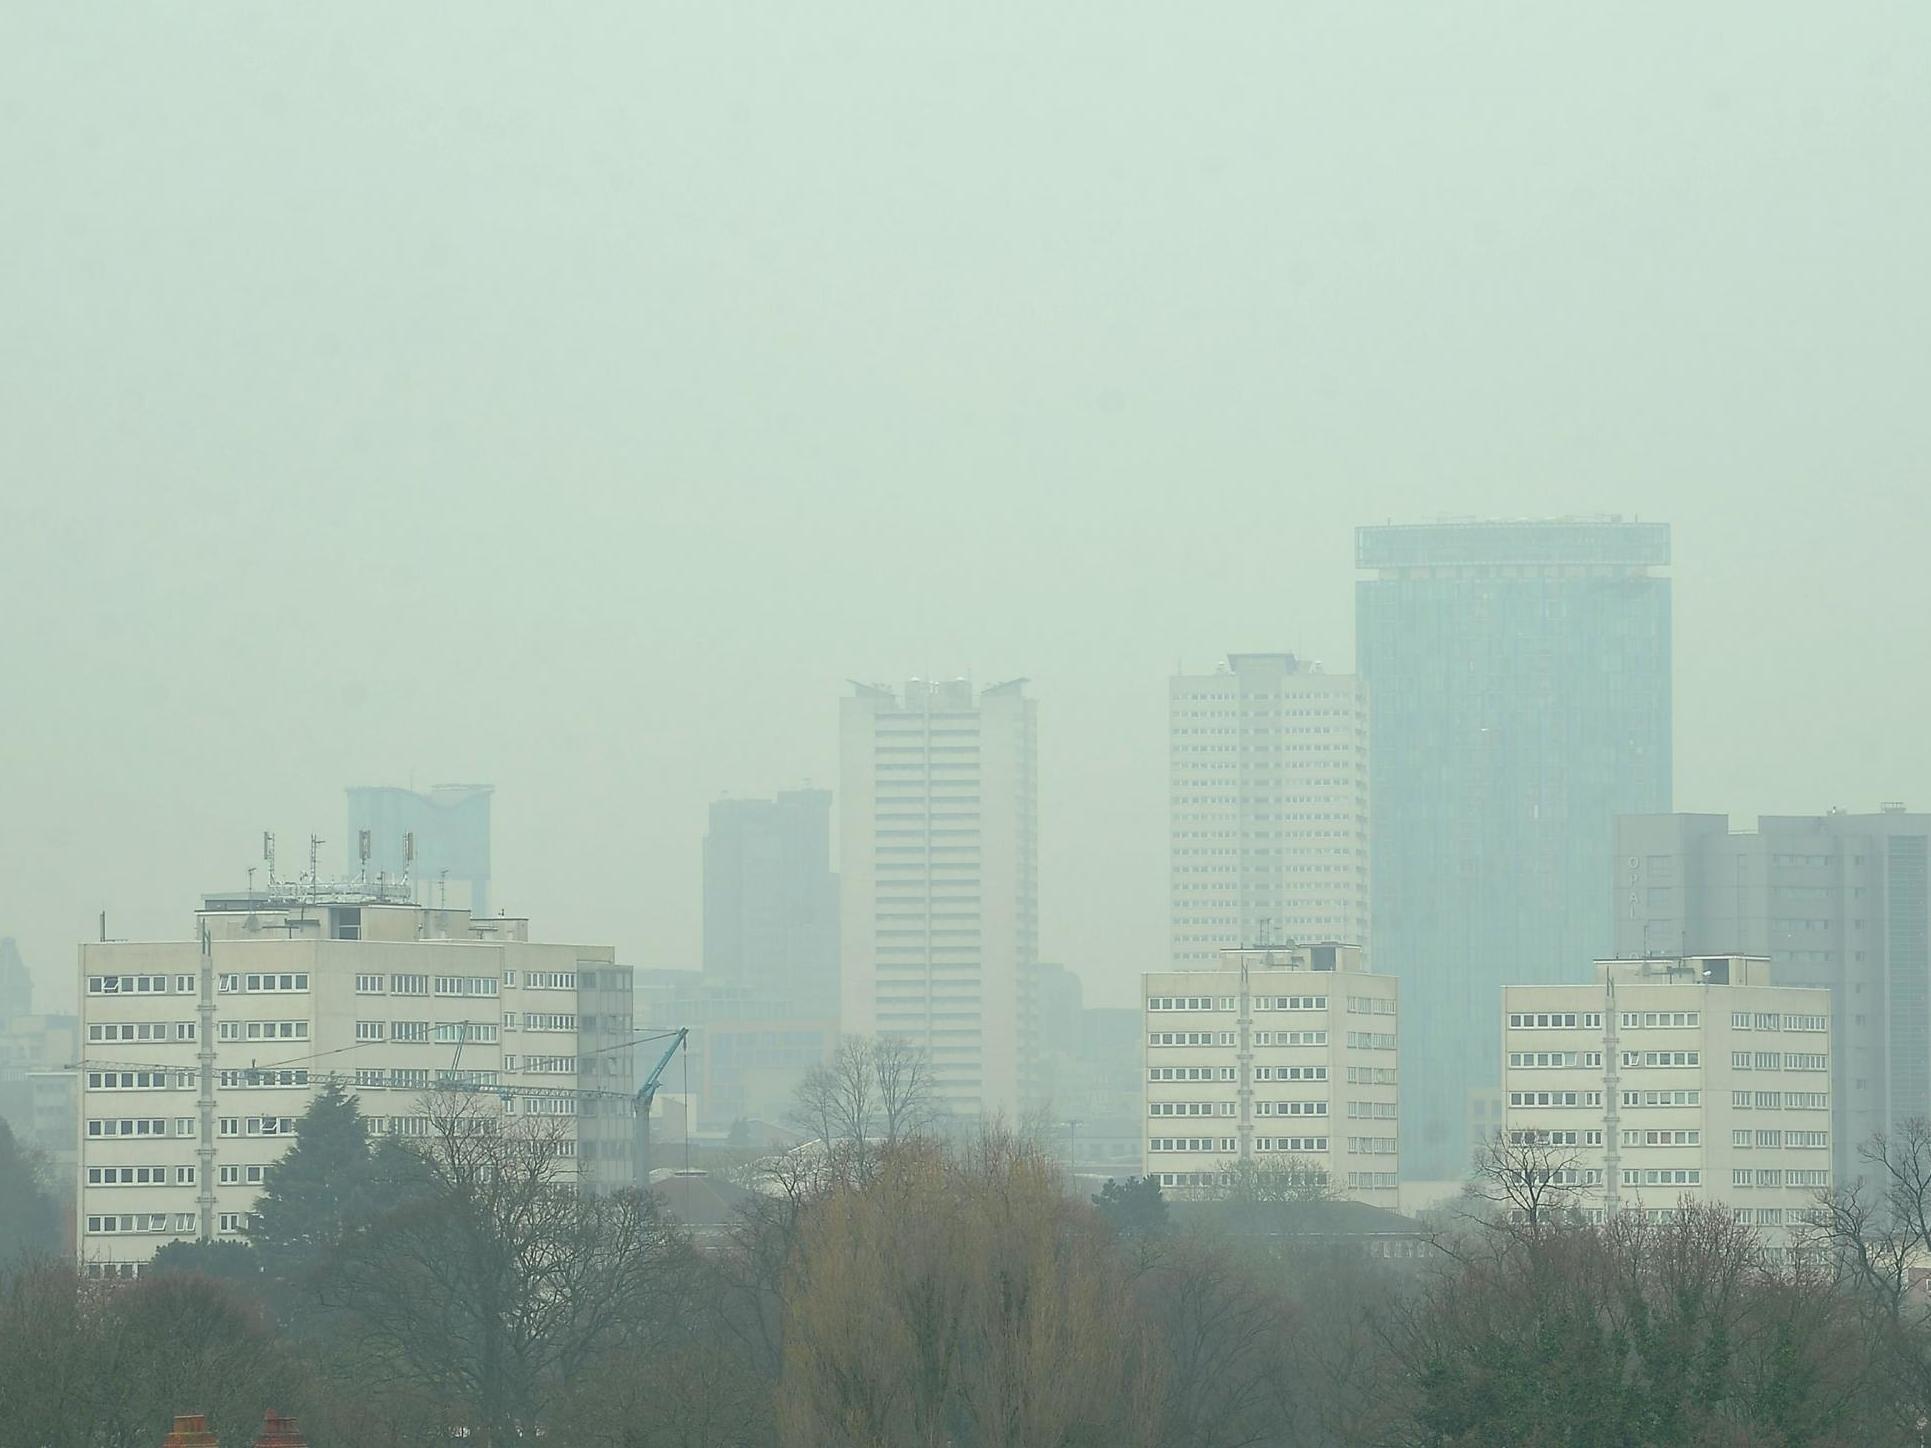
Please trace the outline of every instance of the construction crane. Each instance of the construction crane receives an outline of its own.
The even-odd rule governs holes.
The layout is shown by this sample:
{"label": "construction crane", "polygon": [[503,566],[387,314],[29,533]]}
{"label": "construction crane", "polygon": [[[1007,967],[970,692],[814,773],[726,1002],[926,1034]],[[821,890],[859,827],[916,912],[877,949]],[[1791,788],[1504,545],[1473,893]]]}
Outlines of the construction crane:
{"label": "construction crane", "polygon": [[[634,1142],[635,1180],[640,1190],[648,1190],[650,1185],[651,1109],[662,1077],[676,1051],[684,1045],[689,1032],[687,1028],[678,1028],[670,1034],[669,1044],[636,1093],[635,1098],[636,1125]],[[689,1123],[687,1118],[685,1132],[688,1141]]]}

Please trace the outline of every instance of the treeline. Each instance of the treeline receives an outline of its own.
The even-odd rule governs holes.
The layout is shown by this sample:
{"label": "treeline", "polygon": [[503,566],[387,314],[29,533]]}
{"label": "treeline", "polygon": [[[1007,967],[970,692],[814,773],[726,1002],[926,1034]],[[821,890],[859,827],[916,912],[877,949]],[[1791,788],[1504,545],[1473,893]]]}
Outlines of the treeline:
{"label": "treeline", "polygon": [[1035,1142],[1002,1129],[948,1136],[900,1081],[879,1094],[880,1055],[858,1050],[807,1086],[820,1147],[777,1159],[733,1228],[700,1243],[667,1219],[654,1195],[582,1196],[567,1188],[557,1140],[527,1120],[502,1121],[461,1095],[439,1099],[430,1138],[371,1140],[349,1098],[320,1095],[269,1186],[249,1245],[170,1247],[137,1282],[93,1283],[63,1265],[14,1269],[0,1294],[0,1448],[154,1448],[174,1411],[203,1411],[239,1442],[267,1408],[296,1412],[315,1448],[543,1442],[547,1448],[1113,1448],[1548,1445],[1910,1445],[1931,1385],[1931,1336],[1914,1278],[1931,1213],[1931,1132],[1879,1147],[1889,1191],[1838,1197],[1799,1252],[1775,1259],[1755,1231],[1708,1205],[1591,1225],[1531,1161],[1484,1212],[1442,1225],[1420,1258],[1387,1260],[1293,1230],[1324,1184],[1298,1169],[1237,1179],[1238,1211],[1200,1213],[1139,1180],[1079,1201]]}

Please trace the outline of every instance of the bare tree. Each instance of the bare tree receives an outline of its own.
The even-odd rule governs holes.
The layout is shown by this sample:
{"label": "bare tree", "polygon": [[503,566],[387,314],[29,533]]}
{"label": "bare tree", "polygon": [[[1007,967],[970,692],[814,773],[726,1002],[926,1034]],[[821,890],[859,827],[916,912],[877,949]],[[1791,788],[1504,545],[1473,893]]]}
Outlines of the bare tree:
{"label": "bare tree", "polygon": [[1484,1217],[1493,1223],[1534,1238],[1556,1228],[1578,1224],[1583,1202],[1597,1190],[1575,1148],[1552,1143],[1547,1131],[1498,1131],[1478,1149],[1471,1177],[1464,1191],[1466,1199],[1484,1204]]}
{"label": "bare tree", "polygon": [[371,1381],[396,1381],[430,1390],[483,1445],[510,1443],[541,1424],[559,1387],[611,1352],[652,1340],[675,1310],[684,1256],[683,1240],[660,1214],[654,1199],[632,1190],[600,1197],[579,1190],[563,1169],[567,1133],[538,1118],[502,1119],[480,1096],[438,1096],[429,1103],[433,1132],[421,1149],[421,1183],[405,1204],[366,1223],[344,1240],[325,1277],[325,1300],[350,1314]]}
{"label": "bare tree", "polygon": [[869,1043],[871,1065],[882,1133],[887,1144],[927,1133],[939,1124],[943,1114],[927,1052],[902,1038],[886,1036]]}
{"label": "bare tree", "polygon": [[928,1058],[922,1050],[898,1037],[847,1037],[830,1060],[808,1072],[796,1090],[790,1123],[821,1146],[824,1166],[830,1175],[865,1177],[876,1168],[881,1148],[929,1132],[943,1116]]}

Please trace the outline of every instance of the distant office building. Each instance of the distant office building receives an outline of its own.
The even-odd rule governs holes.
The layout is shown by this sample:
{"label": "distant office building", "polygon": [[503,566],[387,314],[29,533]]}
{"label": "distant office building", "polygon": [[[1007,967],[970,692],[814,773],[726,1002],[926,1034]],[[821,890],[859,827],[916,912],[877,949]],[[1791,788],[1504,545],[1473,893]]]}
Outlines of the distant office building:
{"label": "distant office building", "polygon": [[902,1037],[929,1052],[940,1096],[961,1116],[1016,1115],[1021,1095],[1021,1029],[1031,1013],[1032,970],[1037,958],[1037,860],[1036,707],[1019,679],[977,691],[967,681],[913,681],[900,690],[857,683],[841,709],[841,873],[844,1030]]}
{"label": "distant office building", "polygon": [[[355,1095],[370,1132],[418,1139],[432,1134],[434,1104],[445,1090],[506,1116],[541,1116],[579,1181],[606,1190],[631,1184],[636,1176],[632,978],[607,947],[532,943],[525,919],[428,908],[346,887],[306,886],[279,895],[257,892],[207,896],[188,941],[87,943],[79,948],[82,1025],[79,1251],[91,1272],[130,1276],[171,1239],[242,1240],[266,1174],[291,1143],[297,1122],[320,1087],[333,1080]],[[203,1092],[203,1049],[213,1054]]]}
{"label": "distant office building", "polygon": [[1174,970],[1212,965],[1223,949],[1282,941],[1340,938],[1367,944],[1369,937],[1369,834],[1368,699],[1361,681],[1287,654],[1235,654],[1209,675],[1176,675],[1170,680],[1171,962]]}
{"label": "distant office building", "polygon": [[837,878],[831,866],[830,791],[807,789],[779,792],[774,799],[722,799],[711,804],[703,860],[703,968],[708,983],[744,987],[755,994],[792,1000],[804,1015],[835,1022],[839,1006],[839,936]]}
{"label": "distant office building", "polygon": [[1212,1192],[1235,1163],[1309,1163],[1325,1171],[1331,1184],[1346,1195],[1390,1207],[1396,1200],[1399,1168],[1398,983],[1393,976],[1368,972],[1358,946],[1328,943],[1223,951],[1212,969],[1156,973],[1143,976],[1145,1048],[1145,1170],[1177,1193]]}
{"label": "distant office building", "polygon": [[1683,1197],[1724,1205],[1743,1222],[1772,1230],[1772,1241],[1804,1218],[1819,1191],[1832,1185],[1829,1105],[1831,1022],[1827,992],[1770,985],[1768,961],[1732,955],[1599,962],[1594,984],[1509,986],[1500,1001],[1504,1061],[1505,1141],[1547,1149],[1533,1166],[1558,1170],[1574,1204],[1595,1220],[1627,1210],[1672,1212]]}
{"label": "distant office building", "polygon": [[0,1112],[17,1141],[37,1149],[46,1158],[48,1183],[69,1213],[70,1222],[77,1175],[78,1105],[78,1076],[71,1066],[80,1056],[77,1016],[18,1014],[0,1022]]}
{"label": "distant office building", "polygon": [[13,937],[0,938],[0,1025],[14,1017],[30,1015],[32,1006],[32,979]]}
{"label": "distant office building", "polygon": [[1028,1075],[1032,1094],[1026,1109],[1040,1125],[1046,1147],[1078,1173],[1095,1176],[1128,1176],[1140,1173],[1143,1115],[1141,1013],[1137,1008],[1101,1008],[1086,1006],[1080,977],[1062,965],[1041,962],[1036,968],[1033,1020],[1037,1051],[1036,1068]]}
{"label": "distant office building", "polygon": [[77,1059],[78,1021],[73,1015],[32,1013],[32,979],[12,937],[0,940],[0,1116],[6,1119],[16,1139],[38,1148],[49,1157],[58,1185],[70,1191],[76,1138],[76,1081],[68,1067]]}
{"label": "distant office building", "polygon": [[[493,786],[443,784],[424,791],[375,785],[347,789],[346,869],[350,878],[393,882],[407,876],[414,900],[427,905],[466,909],[477,915],[488,914],[491,867],[490,820]],[[369,857],[361,857],[365,831]]]}
{"label": "distant office building", "polygon": [[1857,1148],[1877,1132],[1891,1133],[1910,1118],[1931,1115],[1931,930],[1926,921],[1931,897],[1931,816],[1893,805],[1876,814],[1760,817],[1755,833],[1733,832],[1725,815],[1683,814],[1628,817],[1617,822],[1612,905],[1618,955],[1629,957],[1735,952],[1768,957],[1778,985],[1824,987],[1831,992],[1837,1046],[1831,1076],[1836,1173],[1844,1182],[1866,1173]]}
{"label": "distant office building", "polygon": [[1668,525],[1607,520],[1385,526],[1357,530],[1357,564],[1375,575],[1357,584],[1358,667],[1370,690],[1373,935],[1377,963],[1401,977],[1412,1030],[1404,1062],[1404,1150],[1407,1168],[1417,1177],[1460,1177],[1468,1168],[1470,1093],[1493,1089],[1501,1078],[1492,1018],[1503,984],[1557,983],[1611,949],[1600,897],[1617,815],[1667,810],[1671,796],[1670,582],[1651,570],[1670,561]]}

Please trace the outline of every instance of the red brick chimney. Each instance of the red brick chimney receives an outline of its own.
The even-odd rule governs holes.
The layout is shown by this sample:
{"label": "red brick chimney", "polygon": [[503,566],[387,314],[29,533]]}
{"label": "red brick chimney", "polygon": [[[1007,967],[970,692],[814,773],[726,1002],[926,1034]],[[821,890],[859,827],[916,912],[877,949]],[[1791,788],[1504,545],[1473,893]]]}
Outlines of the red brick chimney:
{"label": "red brick chimney", "polygon": [[266,1413],[261,1433],[254,1442],[253,1448],[308,1448],[307,1440],[300,1434],[294,1418],[272,1412]]}
{"label": "red brick chimney", "polygon": [[177,1415],[172,1430],[163,1443],[162,1448],[218,1448],[218,1440],[207,1428],[205,1415]]}

